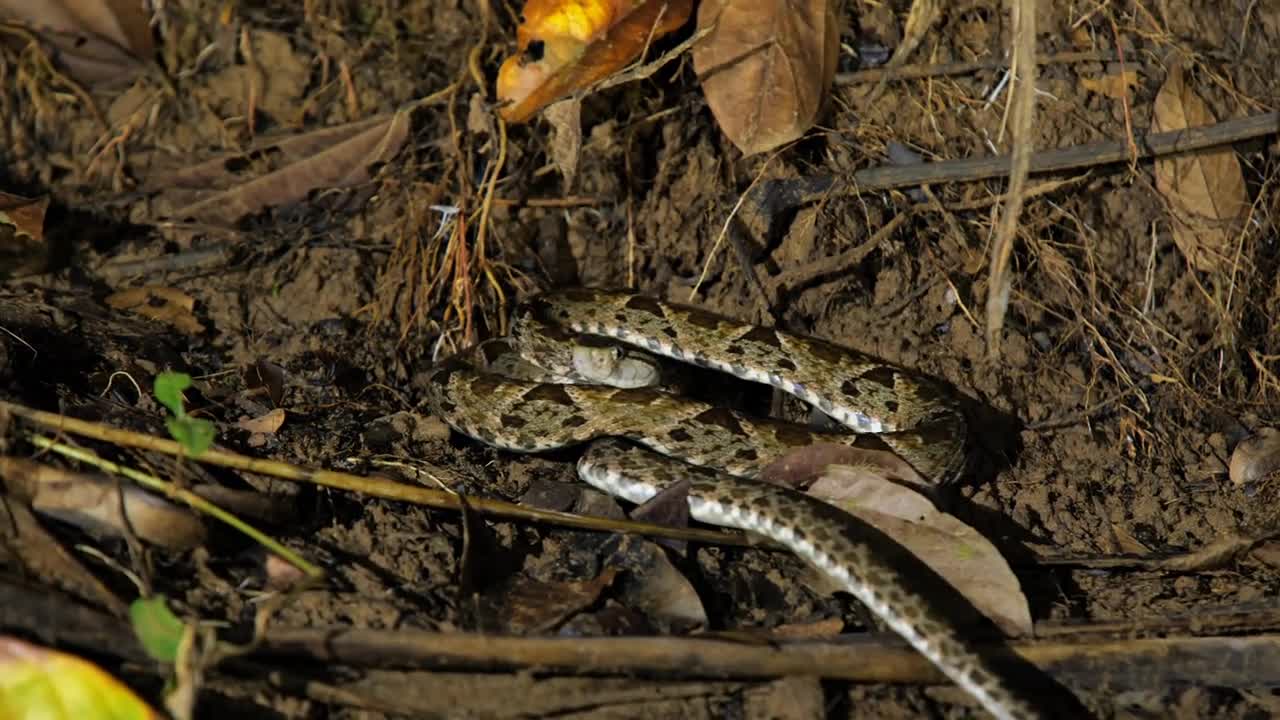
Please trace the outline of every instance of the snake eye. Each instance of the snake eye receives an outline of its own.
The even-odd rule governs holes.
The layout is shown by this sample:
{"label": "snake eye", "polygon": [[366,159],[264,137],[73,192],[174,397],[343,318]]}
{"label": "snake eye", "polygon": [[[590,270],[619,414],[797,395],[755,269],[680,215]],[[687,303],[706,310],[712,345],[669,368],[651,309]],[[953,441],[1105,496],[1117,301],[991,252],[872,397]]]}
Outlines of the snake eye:
{"label": "snake eye", "polygon": [[525,53],[526,57],[533,62],[537,62],[542,60],[545,50],[545,43],[541,40],[536,40],[528,44]]}

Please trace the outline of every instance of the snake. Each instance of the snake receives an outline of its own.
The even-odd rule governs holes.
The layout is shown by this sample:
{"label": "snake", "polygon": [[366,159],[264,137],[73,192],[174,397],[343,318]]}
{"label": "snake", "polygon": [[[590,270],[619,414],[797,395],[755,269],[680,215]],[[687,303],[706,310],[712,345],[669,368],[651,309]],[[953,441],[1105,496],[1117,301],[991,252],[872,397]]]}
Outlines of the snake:
{"label": "snake", "polygon": [[[941,381],[822,339],[740,321],[716,313],[623,290],[574,288],[549,291],[525,301],[513,314],[511,334],[444,359],[430,370],[425,390],[431,411],[456,432],[502,450],[529,454],[588,443],[576,469],[580,477],[603,492],[639,504],[681,481],[687,481],[689,516],[701,522],[753,532],[780,543],[850,594],[999,720],[1026,720],[1044,717],[966,641],[937,601],[914,589],[893,558],[904,550],[871,526],[835,506],[800,491],[755,479],[768,461],[831,437],[797,424],[753,416],[654,387],[646,364],[616,350],[593,351],[583,338],[594,338],[778,388],[809,404],[851,431],[844,442],[862,447],[887,448],[934,483],[949,483],[962,473],[967,455],[967,423],[959,393]],[[620,378],[617,385],[600,384],[600,364]],[[511,357],[534,355],[532,371]]]}

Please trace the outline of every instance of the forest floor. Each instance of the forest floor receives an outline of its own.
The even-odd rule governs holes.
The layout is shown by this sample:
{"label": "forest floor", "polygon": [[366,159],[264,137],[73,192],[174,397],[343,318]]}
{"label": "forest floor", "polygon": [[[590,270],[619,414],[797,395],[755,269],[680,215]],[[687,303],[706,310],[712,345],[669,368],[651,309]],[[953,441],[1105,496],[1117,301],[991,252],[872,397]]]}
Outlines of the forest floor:
{"label": "forest floor", "polygon": [[[1236,443],[1276,422],[1280,381],[1280,145],[1275,130],[1218,147],[1239,162],[1243,187],[1210,176],[1199,201],[1242,204],[1248,220],[1212,241],[1178,232],[1153,159],[1126,159],[1031,175],[1011,262],[1013,282],[997,354],[985,338],[990,249],[1007,185],[1004,177],[810,193],[796,203],[763,181],[843,177],[912,157],[932,164],[1011,152],[1005,83],[1010,27],[1001,2],[974,0],[942,11],[898,78],[863,60],[901,40],[907,2],[847,4],[836,85],[815,129],[783,152],[744,157],[720,131],[687,61],[584,100],[582,157],[571,186],[551,162],[551,132],[543,119],[494,131],[492,77],[515,46],[515,3],[495,4],[487,26],[475,4],[424,0],[166,4],[155,37],[166,72],[154,68],[106,83],[47,73],[38,56],[7,45],[0,56],[4,191],[51,198],[40,261],[0,283],[0,399],[15,404],[0,418],[6,457],[34,457],[27,407],[166,438],[166,411],[151,392],[157,372],[188,373],[187,412],[215,423],[218,447],[250,456],[584,514],[621,516],[621,506],[580,489],[571,452],[516,457],[454,435],[423,404],[432,359],[499,332],[517,301],[556,286],[620,287],[829,340],[944,379],[979,404],[1016,422],[1014,451],[953,488],[946,507],[996,544],[1020,580],[1039,642],[1121,643],[1097,658],[1062,661],[1054,675],[1100,717],[1269,717],[1280,713],[1276,675],[1259,675],[1228,645],[1141,652],[1124,644],[1148,638],[1233,638],[1280,644],[1275,485],[1232,483],[1227,470]],[[522,645],[432,652],[429,639],[388,666],[387,635],[329,657],[320,633],[335,628],[510,638],[685,634],[690,613],[708,630],[746,638],[744,653],[785,637],[836,642],[873,624],[852,598],[815,591],[801,562],[781,553],[696,542],[682,553],[626,536],[440,509],[83,439],[77,443],[216,499],[325,570],[323,582],[285,598],[270,620],[278,647],[204,671],[196,716],[282,717],[967,717],[973,704],[948,685],[804,680],[678,671],[699,656],[669,655],[669,672],[549,659]],[[1157,96],[1177,71],[1218,123],[1280,111],[1280,7],[1268,2],[1099,3],[1040,3],[1034,154],[1104,141],[1127,144],[1152,132]],[[112,666],[150,701],[161,704],[165,673],[138,655],[122,608],[143,589],[166,596],[180,616],[227,623],[226,636],[243,642],[279,573],[262,549],[220,523],[183,516],[198,530],[166,547],[39,512],[30,520],[52,544],[32,543],[8,525],[0,558],[7,627],[93,610],[112,630],[29,628],[30,636]],[[340,189],[294,192],[306,175],[337,176],[371,158],[380,162]],[[1227,544],[1232,551],[1177,566],[1165,561]],[[42,468],[90,469],[39,454]],[[487,80],[480,88],[467,68],[471,56]],[[11,505],[18,471],[6,465]],[[721,232],[742,197],[733,232]]]}

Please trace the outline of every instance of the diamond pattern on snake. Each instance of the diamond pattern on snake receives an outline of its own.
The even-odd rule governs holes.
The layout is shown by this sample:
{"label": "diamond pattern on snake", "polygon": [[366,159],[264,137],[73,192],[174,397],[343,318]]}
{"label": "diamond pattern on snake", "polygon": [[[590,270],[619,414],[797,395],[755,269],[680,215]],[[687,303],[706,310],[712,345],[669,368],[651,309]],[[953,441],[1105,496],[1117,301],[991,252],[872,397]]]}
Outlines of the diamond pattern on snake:
{"label": "diamond pattern on snake", "polygon": [[1042,718],[962,636],[931,598],[917,591],[892,560],[885,536],[842,510],[803,493],[754,479],[771,459],[833,436],[788,423],[755,417],[654,388],[654,367],[642,356],[578,339],[591,336],[778,388],[815,407],[849,429],[848,441],[890,449],[932,482],[949,483],[961,473],[967,453],[967,423],[954,389],[927,377],[827,341],[746,323],[698,309],[621,291],[574,289],[549,292],[524,303],[514,315],[512,334],[440,362],[428,382],[428,400],[435,414],[458,432],[505,451],[534,452],[590,443],[578,464],[579,475],[593,487],[638,504],[680,479],[690,480],[689,514],[698,521],[757,533],[782,544],[854,596],[995,717],[1004,720]]}

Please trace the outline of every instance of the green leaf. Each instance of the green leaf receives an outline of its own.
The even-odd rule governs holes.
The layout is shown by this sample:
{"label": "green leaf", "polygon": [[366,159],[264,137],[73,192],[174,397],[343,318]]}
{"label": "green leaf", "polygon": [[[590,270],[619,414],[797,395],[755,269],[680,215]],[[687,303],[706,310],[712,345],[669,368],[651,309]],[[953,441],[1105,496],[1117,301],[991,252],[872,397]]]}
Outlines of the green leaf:
{"label": "green leaf", "polygon": [[185,416],[166,419],[166,426],[170,434],[183,448],[187,456],[193,458],[198,457],[211,446],[216,434],[215,426],[210,420]]}
{"label": "green leaf", "polygon": [[131,621],[135,634],[148,655],[161,662],[172,663],[176,662],[179,646],[184,630],[184,623],[168,608],[165,596],[153,596],[148,598],[139,598],[132,603],[129,610]]}
{"label": "green leaf", "polygon": [[0,718],[38,718],[42,720],[157,720],[161,716],[120,682],[96,665],[71,655],[58,652],[11,637],[0,635]]}
{"label": "green leaf", "polygon": [[156,375],[154,382],[154,394],[158,401],[169,409],[177,418],[186,416],[182,392],[193,384],[189,374],[167,371]]}

